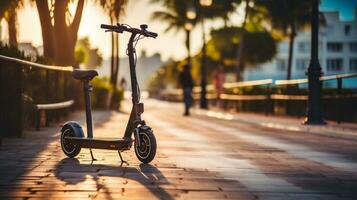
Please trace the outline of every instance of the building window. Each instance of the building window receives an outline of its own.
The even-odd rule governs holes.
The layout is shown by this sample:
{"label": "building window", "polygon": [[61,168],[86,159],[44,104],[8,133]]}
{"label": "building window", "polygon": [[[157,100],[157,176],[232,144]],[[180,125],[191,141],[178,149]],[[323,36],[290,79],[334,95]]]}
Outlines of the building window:
{"label": "building window", "polygon": [[298,51],[302,53],[305,53],[310,51],[310,43],[306,42],[299,42],[298,45]]}
{"label": "building window", "polygon": [[350,43],[350,51],[353,52],[357,52],[357,42],[354,42]]}
{"label": "building window", "polygon": [[305,71],[307,67],[309,64],[309,59],[296,59],[296,70],[299,71]]}
{"label": "building window", "polygon": [[336,42],[329,42],[331,43],[327,43],[327,50],[330,52],[341,52],[342,50],[342,43]]}
{"label": "building window", "polygon": [[353,58],[355,59],[350,59],[350,64],[349,62],[350,66],[349,65],[350,69],[350,70],[356,72],[357,70],[357,58]]}
{"label": "building window", "polygon": [[276,60],[277,64],[277,70],[286,70],[287,68],[287,60],[283,59],[278,59]]}
{"label": "building window", "polygon": [[351,26],[349,25],[345,25],[344,30],[346,36],[349,36],[351,31]]}
{"label": "building window", "polygon": [[333,34],[334,30],[334,26],[332,25],[327,25],[326,30],[327,34]]}
{"label": "building window", "polygon": [[343,60],[341,59],[327,59],[327,70],[330,71],[340,71],[342,70]]}

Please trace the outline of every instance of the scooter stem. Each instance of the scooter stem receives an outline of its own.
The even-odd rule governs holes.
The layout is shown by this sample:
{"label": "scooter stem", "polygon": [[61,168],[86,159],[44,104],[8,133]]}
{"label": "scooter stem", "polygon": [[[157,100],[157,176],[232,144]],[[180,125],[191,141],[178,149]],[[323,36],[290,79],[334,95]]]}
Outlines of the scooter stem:
{"label": "scooter stem", "polygon": [[86,115],[87,133],[87,137],[89,138],[93,138],[93,129],[92,122],[91,107],[90,92],[92,91],[92,87],[89,83],[89,81],[83,81],[83,86],[85,98],[85,109]]}

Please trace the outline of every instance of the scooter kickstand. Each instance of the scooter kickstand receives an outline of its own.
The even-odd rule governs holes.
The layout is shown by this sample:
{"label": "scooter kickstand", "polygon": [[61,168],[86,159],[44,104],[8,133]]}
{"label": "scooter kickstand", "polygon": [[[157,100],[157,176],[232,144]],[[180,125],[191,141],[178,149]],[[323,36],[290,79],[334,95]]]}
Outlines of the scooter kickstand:
{"label": "scooter kickstand", "polygon": [[120,151],[118,151],[119,156],[121,160],[121,163],[128,163],[128,162],[123,160],[122,156]]}
{"label": "scooter kickstand", "polygon": [[90,149],[91,159],[92,157],[92,162],[98,160],[94,158],[92,151],[92,149]]}

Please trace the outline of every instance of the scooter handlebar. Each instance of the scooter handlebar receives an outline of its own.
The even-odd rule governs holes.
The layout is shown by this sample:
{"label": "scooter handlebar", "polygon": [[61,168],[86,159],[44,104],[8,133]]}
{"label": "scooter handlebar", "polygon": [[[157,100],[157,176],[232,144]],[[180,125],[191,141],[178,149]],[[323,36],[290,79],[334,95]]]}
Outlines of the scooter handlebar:
{"label": "scooter handlebar", "polygon": [[157,33],[149,31],[146,30],[147,26],[148,25],[141,25],[141,29],[128,27],[127,25],[119,24],[119,23],[116,25],[111,25],[101,24],[101,28],[104,29],[106,29],[108,31],[113,31],[118,33],[122,33],[124,31],[136,34],[144,35],[142,36],[155,38],[159,35]]}
{"label": "scooter handlebar", "polygon": [[103,29],[113,30],[116,29],[117,26],[109,25],[105,24],[101,24],[100,28],[101,27]]}

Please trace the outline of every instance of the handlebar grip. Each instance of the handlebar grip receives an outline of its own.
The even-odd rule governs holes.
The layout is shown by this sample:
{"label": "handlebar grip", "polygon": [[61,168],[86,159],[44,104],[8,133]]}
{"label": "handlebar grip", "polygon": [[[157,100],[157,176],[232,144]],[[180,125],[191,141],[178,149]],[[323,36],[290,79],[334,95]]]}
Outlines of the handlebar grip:
{"label": "handlebar grip", "polygon": [[155,38],[159,35],[158,34],[154,32],[149,32],[152,37]]}
{"label": "handlebar grip", "polygon": [[145,36],[150,37],[156,38],[158,35],[157,33],[153,32],[147,31],[145,35]]}
{"label": "handlebar grip", "polygon": [[105,24],[101,24],[100,28],[101,27],[103,29],[111,29],[112,30],[117,28],[117,26],[109,25]]}

